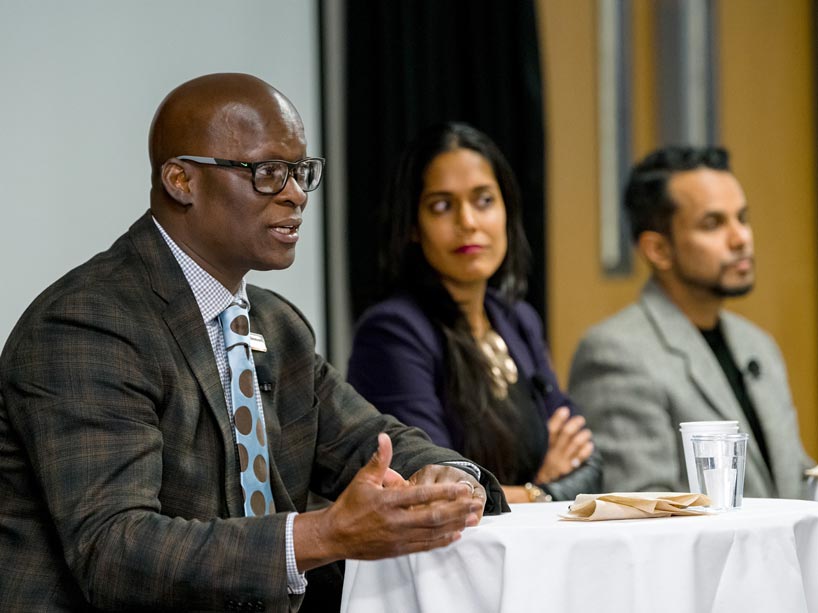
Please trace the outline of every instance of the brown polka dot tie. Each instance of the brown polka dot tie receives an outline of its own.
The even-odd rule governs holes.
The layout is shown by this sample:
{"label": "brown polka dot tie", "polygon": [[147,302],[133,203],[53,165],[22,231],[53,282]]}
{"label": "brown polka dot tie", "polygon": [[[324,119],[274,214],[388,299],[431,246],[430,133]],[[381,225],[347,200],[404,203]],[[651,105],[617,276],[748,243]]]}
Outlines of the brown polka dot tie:
{"label": "brown polka dot tie", "polygon": [[254,371],[249,341],[249,318],[246,304],[233,303],[219,315],[224,335],[230,372],[233,419],[240,464],[240,475],[246,516],[261,516],[274,511],[269,478],[267,440],[255,392]]}

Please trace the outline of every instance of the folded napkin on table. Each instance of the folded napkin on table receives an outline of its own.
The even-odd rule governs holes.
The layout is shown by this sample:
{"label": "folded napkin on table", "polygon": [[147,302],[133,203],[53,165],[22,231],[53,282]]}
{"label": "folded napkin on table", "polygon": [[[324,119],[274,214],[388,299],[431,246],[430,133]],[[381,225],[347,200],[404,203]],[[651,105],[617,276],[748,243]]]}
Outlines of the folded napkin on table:
{"label": "folded napkin on table", "polygon": [[817,466],[805,470],[805,475],[814,477],[818,478],[818,465],[815,465]]}
{"label": "folded napkin on table", "polygon": [[635,493],[579,494],[569,509],[569,513],[560,516],[566,520],[588,521],[666,517],[674,515],[700,515],[707,514],[707,510],[687,508],[691,506],[710,506],[710,499],[702,494],[666,492],[643,492]]}

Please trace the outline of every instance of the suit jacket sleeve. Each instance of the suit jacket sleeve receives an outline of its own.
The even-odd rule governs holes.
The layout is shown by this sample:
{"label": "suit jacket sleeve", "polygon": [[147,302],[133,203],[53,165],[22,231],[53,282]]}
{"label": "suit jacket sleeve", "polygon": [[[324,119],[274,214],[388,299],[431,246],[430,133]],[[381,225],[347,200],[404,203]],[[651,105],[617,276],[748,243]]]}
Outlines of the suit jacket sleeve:
{"label": "suit jacket sleeve", "polygon": [[336,498],[376,450],[378,432],[386,432],[393,441],[393,453],[392,468],[407,478],[424,466],[449,461],[463,460],[461,455],[449,449],[434,445],[422,431],[405,425],[392,416],[381,414],[346,382],[340,376],[324,359],[316,356],[316,395],[319,411],[319,438],[317,442],[314,465],[312,471],[312,489],[322,495],[332,499]]}
{"label": "suit jacket sleeve", "polygon": [[653,382],[651,375],[641,356],[635,355],[625,342],[609,335],[591,332],[580,344],[573,359],[569,381],[569,393],[582,407],[596,444],[604,459],[603,487],[607,491],[672,491],[681,480],[684,467],[677,454],[676,428],[666,407],[667,401],[660,387]]}

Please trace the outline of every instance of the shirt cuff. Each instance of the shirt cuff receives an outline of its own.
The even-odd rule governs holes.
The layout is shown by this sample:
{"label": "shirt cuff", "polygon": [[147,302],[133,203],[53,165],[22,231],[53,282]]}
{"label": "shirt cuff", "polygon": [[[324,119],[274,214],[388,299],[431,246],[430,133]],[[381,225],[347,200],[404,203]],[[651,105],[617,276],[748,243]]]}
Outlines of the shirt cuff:
{"label": "shirt cuff", "polygon": [[287,515],[285,537],[287,578],[288,588],[288,594],[302,594],[306,591],[307,581],[304,574],[298,571],[294,548],[293,531],[294,519],[298,512],[293,512]]}
{"label": "shirt cuff", "polygon": [[479,482],[481,478],[481,471],[479,467],[475,464],[471,462],[465,461],[448,461],[439,463],[442,465],[446,465],[455,467],[465,471],[472,475],[475,479]]}

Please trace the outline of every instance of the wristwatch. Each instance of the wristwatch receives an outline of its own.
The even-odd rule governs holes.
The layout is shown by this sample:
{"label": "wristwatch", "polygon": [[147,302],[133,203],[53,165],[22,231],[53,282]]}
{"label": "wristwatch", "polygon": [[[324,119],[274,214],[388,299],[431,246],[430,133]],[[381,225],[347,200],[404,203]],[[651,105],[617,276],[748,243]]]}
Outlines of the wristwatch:
{"label": "wristwatch", "polygon": [[553,497],[538,486],[528,481],[524,486],[528,496],[529,502],[535,503],[536,502],[551,502]]}

